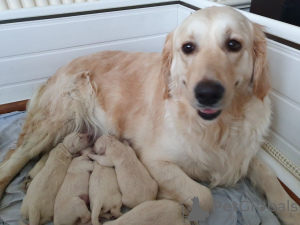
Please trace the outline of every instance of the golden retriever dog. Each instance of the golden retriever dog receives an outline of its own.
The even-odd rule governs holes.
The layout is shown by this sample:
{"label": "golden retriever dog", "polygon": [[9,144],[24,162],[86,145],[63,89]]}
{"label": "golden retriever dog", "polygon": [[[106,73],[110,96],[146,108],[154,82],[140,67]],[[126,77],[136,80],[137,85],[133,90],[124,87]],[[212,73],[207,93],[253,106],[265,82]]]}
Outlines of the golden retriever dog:
{"label": "golden retriever dog", "polygon": [[[181,202],[191,196],[198,196],[201,208],[207,211],[211,209],[213,200],[210,189],[193,180],[209,182],[211,186],[232,186],[242,178],[247,177],[260,189],[265,192],[269,202],[296,204],[283,189],[273,171],[256,156],[270,123],[271,108],[268,93],[270,86],[268,76],[266,38],[260,26],[250,21],[239,12],[229,7],[212,7],[197,11],[189,16],[173,31],[167,37],[162,54],[153,53],[103,52],[78,58],[61,68],[35,93],[28,107],[28,114],[15,151],[9,152],[0,167],[0,195],[16,173],[32,158],[55,147],[61,138],[74,131],[93,132],[96,137],[106,134],[129,140],[138,157],[159,185],[158,197]],[[300,209],[295,212],[288,211],[286,206],[284,211],[276,211],[284,223],[297,224],[300,220]],[[193,202],[187,201],[185,206],[190,207]]]}
{"label": "golden retriever dog", "polygon": [[191,223],[184,220],[182,210],[182,206],[177,202],[171,200],[167,200],[163,199],[164,200],[151,201],[147,201],[139,205],[130,211],[126,213],[121,217],[117,220],[104,223],[104,225],[187,225]]}
{"label": "golden retriever dog", "polygon": [[42,169],[34,178],[31,183],[29,187],[26,195],[23,201],[20,212],[24,219],[29,219],[29,224],[33,225],[44,224],[47,222],[52,221],[54,213],[54,208],[55,198],[62,184],[68,169],[73,157],[73,155],[87,147],[89,143],[89,137],[85,134],[71,133],[64,139],[62,143],[58,144],[50,153],[45,165]]}
{"label": "golden retriever dog", "polygon": [[116,174],[114,168],[106,167],[101,165],[94,161],[94,168],[90,178],[89,194],[90,202],[90,206],[92,213],[92,221],[93,225],[100,225],[99,219],[100,217],[104,218],[109,219],[113,217],[118,218],[122,215],[121,211],[122,203],[122,198],[119,187]]}
{"label": "golden retriever dog", "polygon": [[88,154],[92,152],[92,148],[87,148],[81,152],[82,155],[73,159],[68,169],[64,180],[59,190],[55,199],[54,210],[54,225],[65,225],[86,224],[90,224],[91,217],[91,213],[86,205],[89,203],[89,182],[91,174],[93,170],[94,166],[93,162],[89,160]]}
{"label": "golden retriever dog", "polygon": [[156,182],[151,176],[147,170],[144,166],[138,159],[133,149],[129,145],[129,143],[125,144],[122,143],[112,136],[102,136],[94,143],[94,150],[98,155],[89,155],[90,158],[98,162],[100,165],[105,166],[114,167],[122,196],[122,203],[129,208],[133,208],[145,201],[155,200],[157,195],[158,187]]}

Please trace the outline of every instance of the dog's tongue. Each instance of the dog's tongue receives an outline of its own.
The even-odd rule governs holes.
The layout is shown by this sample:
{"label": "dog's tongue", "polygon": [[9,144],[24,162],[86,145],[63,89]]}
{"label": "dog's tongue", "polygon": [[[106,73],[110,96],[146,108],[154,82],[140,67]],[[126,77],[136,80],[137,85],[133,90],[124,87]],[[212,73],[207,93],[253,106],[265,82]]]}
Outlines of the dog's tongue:
{"label": "dog's tongue", "polygon": [[213,114],[217,112],[219,110],[211,109],[202,109],[200,110],[202,113],[209,114]]}

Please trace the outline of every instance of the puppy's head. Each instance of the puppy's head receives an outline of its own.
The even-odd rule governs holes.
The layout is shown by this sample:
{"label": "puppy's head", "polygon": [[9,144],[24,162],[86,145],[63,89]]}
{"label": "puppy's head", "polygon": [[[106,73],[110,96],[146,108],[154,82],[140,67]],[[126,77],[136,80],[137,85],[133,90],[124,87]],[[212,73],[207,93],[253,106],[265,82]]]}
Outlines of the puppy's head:
{"label": "puppy's head", "polygon": [[94,146],[94,152],[99,155],[103,155],[106,154],[106,153],[108,149],[111,145],[116,139],[115,138],[111,136],[107,136],[103,135],[104,136],[99,137],[95,143]]}
{"label": "puppy's head", "polygon": [[65,147],[70,153],[75,154],[84,149],[88,147],[91,143],[91,136],[87,134],[80,133],[76,133],[74,132],[65,137],[64,141],[63,139],[63,144]]}
{"label": "puppy's head", "polygon": [[88,154],[92,154],[93,152],[93,148],[91,147],[87,147],[89,148],[86,148],[80,151],[80,155],[86,155],[87,157]]}
{"label": "puppy's head", "polygon": [[254,95],[262,101],[270,88],[267,73],[266,50],[266,43],[265,36],[260,26],[251,22],[247,18],[237,11],[229,7],[211,7],[196,12],[189,16],[181,25],[168,35],[162,55],[162,75],[166,84],[167,95],[165,92],[165,97],[176,98],[184,102],[201,118],[205,120],[213,120],[223,113],[221,112],[227,109],[237,102],[232,100],[236,96],[250,96]]}

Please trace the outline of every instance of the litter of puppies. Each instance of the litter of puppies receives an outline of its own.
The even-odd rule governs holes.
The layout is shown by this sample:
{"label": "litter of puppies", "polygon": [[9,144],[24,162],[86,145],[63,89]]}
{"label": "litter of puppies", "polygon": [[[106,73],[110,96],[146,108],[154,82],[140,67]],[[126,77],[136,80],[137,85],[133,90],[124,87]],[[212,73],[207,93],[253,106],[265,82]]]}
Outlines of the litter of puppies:
{"label": "litter of puppies", "polygon": [[[133,150],[127,141],[122,142],[111,136],[102,136],[97,139],[95,143],[91,143],[90,137],[86,134],[76,133],[71,133],[47,155],[42,156],[40,160],[36,165],[29,173],[27,178],[24,182],[24,187],[28,189],[21,208],[21,214],[24,220],[29,220],[29,225],[35,225],[44,224],[53,220],[55,225],[90,224],[97,225],[101,225],[100,218],[104,218],[108,220],[114,220],[114,224],[130,224],[129,219],[134,224],[184,224],[179,204],[170,200],[156,200],[158,189],[158,185],[138,158]],[[135,209],[132,212],[122,215],[121,210],[122,205]],[[162,208],[171,213],[162,213]],[[174,214],[171,220],[169,216]],[[103,224],[110,224],[110,222],[106,222]],[[160,216],[155,216],[158,212]]]}

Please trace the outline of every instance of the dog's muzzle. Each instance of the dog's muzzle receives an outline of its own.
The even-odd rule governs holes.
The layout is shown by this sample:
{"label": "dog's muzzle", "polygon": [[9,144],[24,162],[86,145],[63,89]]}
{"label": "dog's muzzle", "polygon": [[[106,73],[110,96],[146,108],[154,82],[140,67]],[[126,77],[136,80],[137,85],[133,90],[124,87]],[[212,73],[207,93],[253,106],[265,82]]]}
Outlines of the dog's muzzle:
{"label": "dog's muzzle", "polygon": [[212,120],[216,118],[221,114],[221,110],[217,106],[223,97],[225,92],[224,88],[219,82],[215,81],[205,80],[207,81],[202,81],[197,84],[194,90],[195,92],[195,98],[197,99],[199,107],[198,112],[198,113],[203,119],[208,120]]}

